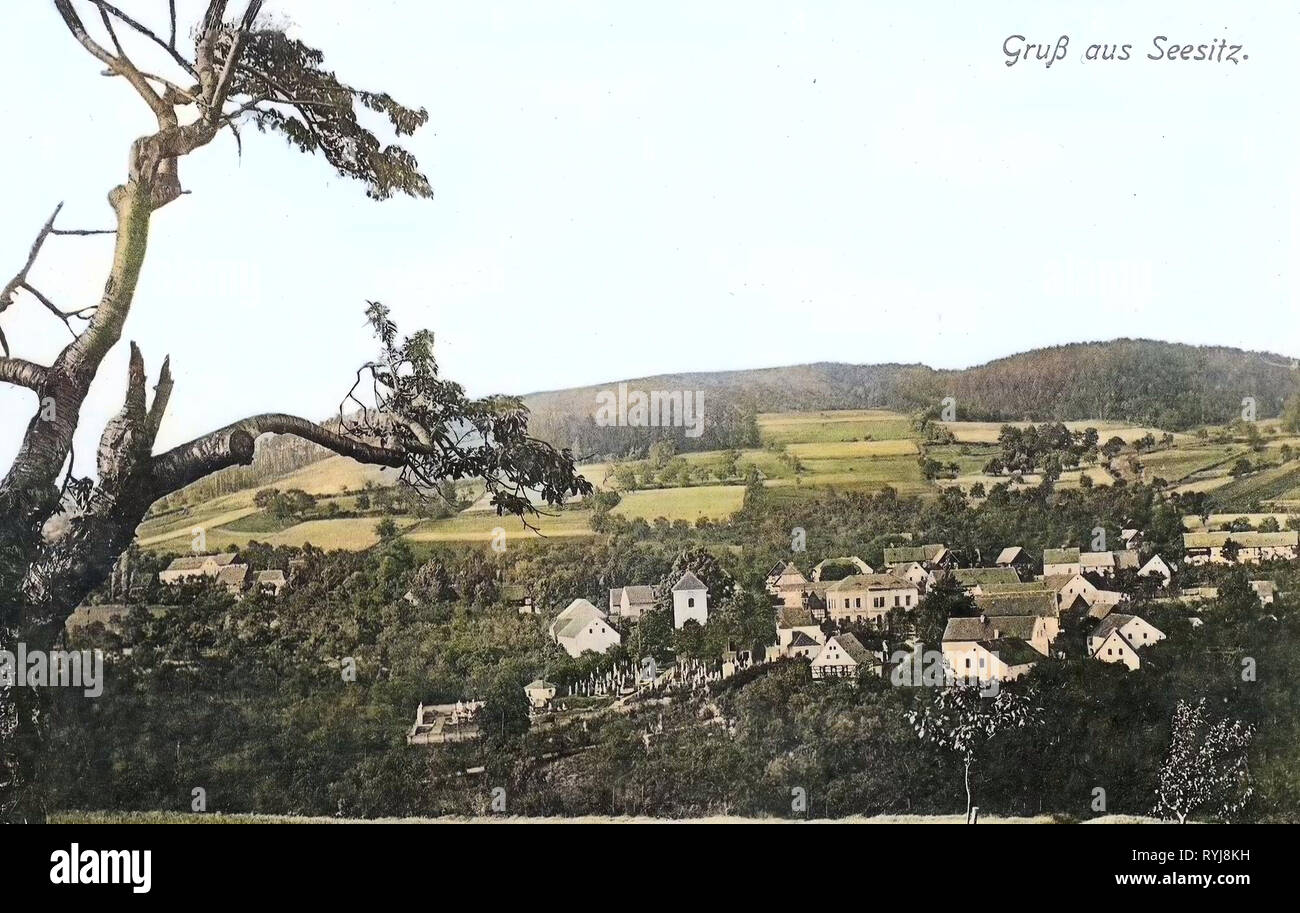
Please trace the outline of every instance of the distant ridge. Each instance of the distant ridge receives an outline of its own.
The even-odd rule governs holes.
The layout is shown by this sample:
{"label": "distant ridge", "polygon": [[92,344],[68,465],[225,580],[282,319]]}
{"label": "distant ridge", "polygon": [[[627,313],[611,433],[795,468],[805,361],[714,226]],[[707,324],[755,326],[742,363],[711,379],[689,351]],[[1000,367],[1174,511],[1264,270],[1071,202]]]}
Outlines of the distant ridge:
{"label": "distant ridge", "polygon": [[[1230,420],[1241,413],[1243,397],[1254,396],[1259,417],[1277,416],[1287,398],[1299,389],[1300,372],[1290,367],[1293,358],[1274,353],[1126,338],[1103,342],[1074,343],[1015,354],[962,370],[937,370],[921,364],[862,365],[827,362],[746,370],[668,374],[626,380],[632,388],[705,390],[726,403],[739,404],[761,412],[869,408],[885,408],[911,412],[936,407],[943,396],[955,396],[961,418],[973,420],[1123,420],[1175,430]],[[597,391],[615,388],[617,382],[528,394],[524,401],[544,423],[557,417],[590,415]]]}

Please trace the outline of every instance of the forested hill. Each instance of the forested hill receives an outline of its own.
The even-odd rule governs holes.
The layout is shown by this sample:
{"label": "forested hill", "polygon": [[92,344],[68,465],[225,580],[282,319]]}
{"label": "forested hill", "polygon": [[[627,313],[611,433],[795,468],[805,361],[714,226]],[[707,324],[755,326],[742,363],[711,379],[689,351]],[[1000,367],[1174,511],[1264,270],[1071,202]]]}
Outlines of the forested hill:
{"label": "forested hill", "polygon": [[1228,422],[1241,415],[1243,398],[1254,397],[1259,418],[1279,416],[1285,401],[1300,388],[1300,376],[1289,357],[1222,347],[1203,347],[1146,340],[1123,339],[1101,343],[1076,344],[1029,351],[958,372],[939,372],[941,381],[964,409],[988,419],[1070,420],[1091,418],[1130,421],[1175,431],[1203,424]]}
{"label": "forested hill", "polygon": [[[627,380],[629,389],[702,391],[713,432],[709,440],[682,442],[693,449],[754,444],[743,435],[746,413],[865,408],[885,408],[908,412],[936,408],[944,396],[955,396],[960,419],[989,421],[1102,419],[1126,420],[1177,431],[1202,424],[1229,422],[1241,414],[1243,397],[1254,397],[1259,418],[1278,416],[1285,401],[1300,388],[1300,373],[1291,367],[1291,357],[1222,347],[1205,347],[1146,340],[1121,339],[1107,342],[1073,344],[1029,351],[963,370],[936,370],[923,365],[819,363],[777,368],[665,375]],[[534,429],[544,437],[588,453],[621,451],[620,429],[596,429],[593,417],[598,392],[617,389],[618,380],[606,384],[530,394],[524,399],[534,413]]]}

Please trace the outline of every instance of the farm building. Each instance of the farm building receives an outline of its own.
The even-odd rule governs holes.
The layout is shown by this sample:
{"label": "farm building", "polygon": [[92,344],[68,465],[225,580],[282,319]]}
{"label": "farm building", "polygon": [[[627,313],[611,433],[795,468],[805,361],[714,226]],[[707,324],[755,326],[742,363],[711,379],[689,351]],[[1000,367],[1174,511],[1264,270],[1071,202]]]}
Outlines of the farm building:
{"label": "farm building", "polygon": [[1273,559],[1294,560],[1297,555],[1297,546],[1300,541],[1300,533],[1294,530],[1275,532],[1204,532],[1183,534],[1183,543],[1187,562],[1192,565],[1246,563],[1256,563]]}

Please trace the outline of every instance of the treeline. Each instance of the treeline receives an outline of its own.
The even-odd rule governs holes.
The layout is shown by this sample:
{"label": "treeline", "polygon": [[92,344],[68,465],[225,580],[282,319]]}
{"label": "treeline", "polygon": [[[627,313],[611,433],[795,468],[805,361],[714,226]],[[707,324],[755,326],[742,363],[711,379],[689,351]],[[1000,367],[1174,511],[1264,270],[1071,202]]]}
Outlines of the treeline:
{"label": "treeline", "polygon": [[648,456],[657,444],[670,442],[675,451],[686,452],[755,448],[760,442],[755,409],[746,403],[706,396],[703,400],[698,435],[687,434],[685,427],[633,427],[598,424],[592,411],[581,414],[563,413],[552,411],[534,411],[530,418],[530,433],[555,445],[570,448],[578,457],[589,459],[612,457],[638,459]]}

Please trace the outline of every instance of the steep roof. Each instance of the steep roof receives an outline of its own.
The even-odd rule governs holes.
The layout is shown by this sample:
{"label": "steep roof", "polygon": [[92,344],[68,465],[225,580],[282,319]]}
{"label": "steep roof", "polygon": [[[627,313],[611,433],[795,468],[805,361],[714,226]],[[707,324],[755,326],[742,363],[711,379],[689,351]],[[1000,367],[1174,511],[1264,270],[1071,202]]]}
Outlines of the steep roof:
{"label": "steep roof", "polygon": [[654,587],[647,585],[631,585],[623,588],[623,590],[627,595],[630,604],[634,605],[652,603],[654,602]]}
{"label": "steep roof", "polygon": [[830,638],[827,642],[828,647],[833,641],[842,651],[856,662],[860,664],[871,663],[873,658],[870,653],[852,633],[845,633]]}
{"label": "steep roof", "polygon": [[796,631],[789,644],[790,647],[798,647],[819,646],[819,642],[803,631]]}
{"label": "steep roof", "polygon": [[1218,532],[1184,533],[1183,538],[1184,548],[1198,548],[1223,547],[1229,539],[1240,547],[1295,547],[1300,541],[1300,533],[1294,530],[1268,533],[1260,532]]}
{"label": "steep roof", "polygon": [[1037,618],[1033,616],[1005,616],[995,618],[961,617],[948,619],[942,640],[948,642],[987,641],[1006,636],[1029,640],[1034,636]]}
{"label": "steep roof", "polygon": [[1045,617],[1057,615],[1056,595],[1049,591],[988,594],[975,597],[974,601],[982,613],[991,616],[1035,615]]}
{"label": "steep roof", "polygon": [[977,568],[959,568],[948,571],[936,572],[936,579],[950,575],[962,586],[970,586],[990,584],[1016,584],[1020,582],[1017,572],[1012,568],[994,568],[981,567]]}
{"label": "steep roof", "polygon": [[1022,548],[1018,546],[1013,546],[1002,549],[994,563],[999,565],[1010,564],[1018,560],[1022,557],[1028,557]]}
{"label": "steep roof", "polygon": [[982,647],[997,655],[999,660],[1009,666],[1031,665],[1044,657],[1036,650],[1022,639],[1013,637],[1003,637],[993,641],[980,642]]}
{"label": "steep roof", "polygon": [[692,571],[687,570],[672,588],[673,592],[687,591],[708,590],[705,586]]}
{"label": "steep roof", "polygon": [[1108,567],[1112,568],[1116,566],[1116,561],[1115,554],[1110,551],[1102,551],[1098,552],[1081,552],[1077,558],[1081,568]]}
{"label": "steep roof", "polygon": [[232,564],[224,567],[219,570],[215,578],[218,583],[228,585],[241,585],[246,578],[249,570],[248,565],[242,564]]}
{"label": "steep roof", "polygon": [[1138,616],[1113,612],[1103,618],[1090,635],[1095,638],[1105,638],[1113,631],[1121,628]]}
{"label": "steep roof", "polygon": [[525,690],[530,690],[553,689],[558,687],[555,684],[547,682],[542,679],[536,679],[525,686]]}
{"label": "steep roof", "polygon": [[777,613],[777,628],[785,628],[808,627],[816,624],[809,611],[801,607],[792,607],[782,606]]}
{"label": "steep roof", "polygon": [[872,589],[915,589],[911,583],[902,578],[890,573],[879,574],[858,574],[843,578],[827,586],[827,592],[834,592],[847,590]]}
{"label": "steep roof", "polygon": [[1140,555],[1138,551],[1134,549],[1119,550],[1114,552],[1115,562],[1115,566],[1119,569],[1137,569],[1140,565]]}
{"label": "steep roof", "polygon": [[1043,560],[1045,565],[1054,564],[1075,564],[1080,562],[1080,550],[1077,548],[1064,548],[1060,549],[1048,549],[1043,552]]}
{"label": "steep roof", "polygon": [[1171,571],[1170,565],[1165,561],[1161,555],[1155,554],[1143,565],[1139,572],[1141,574],[1149,570],[1154,570],[1159,568],[1163,568],[1167,571]]}
{"label": "steep roof", "polygon": [[166,570],[172,571],[181,570],[194,570],[199,568],[209,561],[213,562],[219,567],[227,566],[237,557],[237,553],[231,553],[181,556],[173,560],[168,566]]}
{"label": "steep roof", "polygon": [[932,562],[942,557],[947,551],[946,545],[937,543],[932,543],[919,546],[905,546],[884,548],[884,560],[887,565],[900,564],[912,562]]}
{"label": "steep roof", "polygon": [[550,627],[554,637],[572,637],[585,626],[597,619],[604,620],[605,614],[584,598],[578,598],[573,600],[557,617]]}

